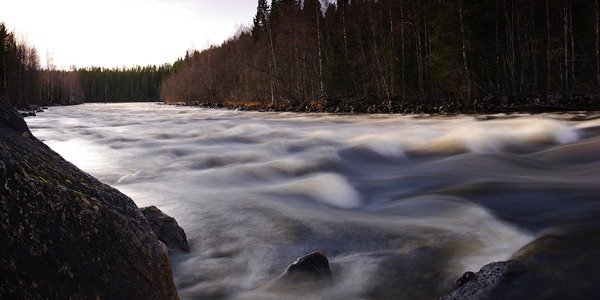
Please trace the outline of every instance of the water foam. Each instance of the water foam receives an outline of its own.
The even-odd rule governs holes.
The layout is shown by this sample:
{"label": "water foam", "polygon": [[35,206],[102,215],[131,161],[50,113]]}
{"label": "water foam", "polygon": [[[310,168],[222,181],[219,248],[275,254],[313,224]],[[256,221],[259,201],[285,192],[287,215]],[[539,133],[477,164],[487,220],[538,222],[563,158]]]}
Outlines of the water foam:
{"label": "water foam", "polygon": [[296,195],[308,197],[313,200],[326,205],[344,209],[349,209],[358,208],[362,204],[360,195],[343,176],[333,173],[320,173],[281,184],[277,184],[265,190],[267,191],[279,193],[283,195]]}
{"label": "water foam", "polygon": [[369,132],[346,138],[345,144],[351,149],[356,150],[365,149],[376,153],[382,156],[395,157],[400,157],[406,154],[449,154],[470,152],[475,153],[499,153],[505,151],[509,146],[528,147],[550,144],[565,144],[577,141],[580,137],[577,129],[568,125],[563,121],[530,117],[521,119],[506,119],[486,121],[479,121],[469,118],[442,120],[422,126],[404,123],[405,127],[398,127],[391,131],[388,127],[373,133]]}
{"label": "water foam", "polygon": [[122,184],[133,183],[147,180],[157,177],[155,176],[157,175],[152,172],[142,170],[134,173],[123,176],[117,180],[116,184]]}

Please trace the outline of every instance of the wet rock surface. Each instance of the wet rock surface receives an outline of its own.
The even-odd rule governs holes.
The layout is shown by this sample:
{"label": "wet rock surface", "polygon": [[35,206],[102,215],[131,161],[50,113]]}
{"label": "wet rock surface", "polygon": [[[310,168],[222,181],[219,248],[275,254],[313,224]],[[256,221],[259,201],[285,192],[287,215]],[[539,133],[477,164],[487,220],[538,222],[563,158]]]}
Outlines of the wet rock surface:
{"label": "wet rock surface", "polygon": [[329,278],[332,276],[328,259],[323,252],[317,251],[306,255],[298,259],[287,268],[281,277],[291,280],[318,280],[324,278]]}
{"label": "wet rock surface", "polygon": [[185,252],[189,252],[189,247],[185,232],[178,224],[175,219],[162,212],[162,211],[155,206],[146,207],[139,208],[150,224],[153,231],[160,241],[162,241],[169,249],[178,249]]}
{"label": "wet rock surface", "polygon": [[[340,289],[350,289],[359,284],[369,286],[360,294],[360,299],[398,299],[399,295],[407,299],[434,299],[449,288],[453,283],[444,281],[443,274],[437,270],[445,263],[440,260],[443,256],[439,249],[424,247],[419,247],[411,250],[398,252],[370,252],[347,255],[342,254],[330,261],[323,252],[313,252],[298,259],[287,268],[282,275],[270,281],[248,295],[247,299],[277,299],[281,298],[302,299],[306,298],[327,299],[339,299]],[[349,276],[353,267],[376,270],[377,277],[368,279],[366,283],[359,272]],[[432,289],[428,283],[432,281],[440,282],[439,287]],[[408,269],[417,271],[406,272]]]}
{"label": "wet rock surface", "polygon": [[167,248],[157,239],[148,223],[131,199],[76,168],[31,135],[25,123],[16,111],[3,102],[0,106],[0,255],[0,298],[125,298],[148,299],[177,299],[177,294],[173,281]]}
{"label": "wet rock surface", "polygon": [[17,111],[10,105],[6,99],[0,99],[0,127],[5,127],[13,130],[17,133],[23,135],[23,134],[27,135],[31,135],[28,127],[26,123]]}
{"label": "wet rock surface", "polygon": [[470,272],[465,273],[457,282],[459,287],[448,296],[439,299],[600,299],[600,292],[597,287],[600,282],[600,259],[598,250],[600,246],[600,231],[592,229],[571,228],[566,230],[549,232],[541,236],[521,249],[508,261],[490,263],[474,274]]}
{"label": "wet rock surface", "polygon": [[519,262],[510,260],[512,261],[494,262],[486,265],[479,271],[476,274],[472,272],[466,272],[462,277],[457,280],[457,284],[460,288],[455,291],[449,296],[441,299],[475,299],[493,297],[493,294],[498,293],[495,290],[500,288],[519,275],[527,271]]}
{"label": "wet rock surface", "polygon": [[331,286],[333,282],[333,277],[329,265],[328,259],[324,253],[320,251],[315,251],[297,259],[297,260],[287,267],[283,274],[267,283],[256,291],[259,293],[249,297],[251,298],[290,297],[311,296],[315,296],[320,293],[325,289]]}
{"label": "wet rock surface", "polygon": [[[399,294],[408,299],[434,299],[452,282],[445,282],[444,274],[441,271],[447,263],[444,260],[444,253],[440,249],[422,246],[412,250],[401,253],[393,252],[367,253],[357,254],[338,261],[333,265],[335,274],[338,267],[342,270],[348,268],[353,264],[362,264],[365,268],[372,267],[376,270],[376,276],[369,281],[369,288],[365,289],[362,296],[367,299],[397,299]],[[433,288],[429,282],[436,282],[438,285]]]}
{"label": "wet rock surface", "polygon": [[469,272],[471,271],[467,272],[466,272],[456,281],[457,285],[457,286],[461,287],[471,281],[476,280],[477,276],[474,272]]}

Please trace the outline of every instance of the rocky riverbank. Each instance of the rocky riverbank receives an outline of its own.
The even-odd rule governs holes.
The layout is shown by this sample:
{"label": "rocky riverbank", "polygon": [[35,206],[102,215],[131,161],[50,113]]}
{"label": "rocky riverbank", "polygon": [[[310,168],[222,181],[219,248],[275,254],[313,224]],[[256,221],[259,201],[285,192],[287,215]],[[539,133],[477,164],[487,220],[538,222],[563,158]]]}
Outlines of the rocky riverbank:
{"label": "rocky riverbank", "polygon": [[[600,259],[597,254],[597,250],[600,245],[600,231],[588,228],[564,228],[566,229],[548,231],[518,251],[508,261],[492,262],[484,266],[477,272],[467,272],[456,281],[456,289],[448,295],[437,299],[440,300],[487,299],[596,299],[600,297],[597,286],[600,281],[600,275],[597,271],[600,266]],[[300,258],[286,269],[282,274],[254,292],[263,297],[276,295],[282,297],[293,295],[300,298],[300,295],[311,295],[315,297],[339,280],[338,275],[330,270],[328,258],[321,252],[314,252]],[[365,296],[369,299],[394,298],[396,294],[381,295],[374,292]],[[398,291],[408,287],[396,286]],[[421,263],[417,260],[413,263]],[[406,275],[398,275],[399,278]]]}
{"label": "rocky riverbank", "polygon": [[441,299],[447,300],[464,299],[596,299],[600,297],[600,293],[597,287],[600,282],[600,275],[597,271],[600,266],[600,260],[597,249],[600,245],[600,231],[587,228],[570,228],[562,230],[555,230],[544,234],[514,254],[510,260],[501,262],[493,262],[481,268],[477,273],[467,272],[457,280],[458,288],[449,295]]}
{"label": "rocky riverbank", "polygon": [[178,299],[166,246],[157,239],[150,225],[130,198],[81,171],[32,136],[21,116],[4,100],[0,105],[0,234],[2,241],[0,252],[0,296],[8,298],[115,298]]}
{"label": "rocky riverbank", "polygon": [[553,94],[549,95],[535,95],[491,96],[480,99],[468,104],[458,101],[445,100],[428,102],[408,101],[397,99],[392,99],[386,103],[367,98],[363,99],[343,99],[332,98],[313,101],[307,101],[297,104],[281,102],[274,104],[267,102],[250,102],[238,101],[216,102],[193,101],[173,102],[166,103],[182,106],[195,106],[204,108],[261,111],[301,112],[342,113],[404,113],[415,114],[419,113],[438,114],[479,114],[525,112],[538,113],[572,111],[595,111],[600,110],[600,102],[598,96],[587,93],[574,93],[570,95]]}

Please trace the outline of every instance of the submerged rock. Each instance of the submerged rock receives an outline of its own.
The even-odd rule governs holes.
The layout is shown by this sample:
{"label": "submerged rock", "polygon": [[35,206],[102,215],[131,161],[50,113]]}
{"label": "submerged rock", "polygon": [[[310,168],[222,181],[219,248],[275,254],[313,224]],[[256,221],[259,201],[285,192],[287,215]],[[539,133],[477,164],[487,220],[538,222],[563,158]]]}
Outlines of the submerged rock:
{"label": "submerged rock", "polygon": [[168,247],[172,249],[175,248],[185,252],[189,252],[189,247],[185,232],[178,224],[175,219],[167,215],[155,206],[140,208],[140,210],[149,222],[153,231],[160,241],[161,241]]}
{"label": "submerged rock", "polygon": [[481,270],[476,273],[470,272],[466,272],[462,277],[457,280],[457,286],[460,287],[449,296],[441,299],[486,299],[494,296],[495,293],[501,293],[496,289],[502,289],[505,284],[522,274],[526,269],[517,261],[509,260],[511,261],[494,262],[484,266]]}
{"label": "submerged rock", "polygon": [[19,111],[20,115],[25,118],[26,117],[35,117],[36,115],[36,111],[30,110],[22,110],[24,111]]}
{"label": "submerged rock", "polygon": [[329,262],[325,254],[320,251],[316,251],[299,258],[293,263],[278,277],[270,281],[255,291],[256,294],[250,298],[261,297],[266,297],[263,293],[269,293],[266,295],[283,295],[290,297],[293,295],[306,297],[311,295],[315,295],[324,289],[331,286],[332,282],[332,274],[329,267]]}
{"label": "submerged rock", "polygon": [[281,276],[282,278],[294,280],[319,280],[323,278],[330,278],[332,275],[329,267],[329,263],[328,259],[323,252],[317,251],[318,252],[313,252],[298,259],[287,268]]}
{"label": "submerged rock", "polygon": [[78,169],[31,135],[24,121],[14,109],[5,102],[0,103],[0,292],[0,298],[121,298],[144,299],[174,299],[178,297],[173,281],[167,248],[157,239],[148,223],[132,200],[115,189],[104,184]]}
{"label": "submerged rock", "polygon": [[444,249],[424,247],[399,251],[371,251],[348,254],[344,253],[336,255],[335,260],[331,261],[322,253],[314,252],[297,260],[292,264],[278,277],[268,282],[257,289],[248,293],[244,299],[334,299],[339,298],[340,289],[357,288],[354,292],[342,293],[363,299],[434,299],[452,287],[452,281],[444,280],[446,265]]}
{"label": "submerged rock", "polygon": [[600,299],[600,291],[597,286],[600,282],[600,257],[597,252],[600,247],[600,230],[594,229],[572,229],[546,233],[521,249],[508,261],[490,263],[475,274],[471,275],[466,274],[457,282],[459,287],[448,296],[440,299]]}

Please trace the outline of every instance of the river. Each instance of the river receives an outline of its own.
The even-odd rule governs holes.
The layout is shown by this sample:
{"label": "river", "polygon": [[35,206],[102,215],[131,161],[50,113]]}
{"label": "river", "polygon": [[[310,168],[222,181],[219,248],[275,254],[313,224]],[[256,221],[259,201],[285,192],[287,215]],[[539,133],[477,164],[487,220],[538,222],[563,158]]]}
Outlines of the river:
{"label": "river", "polygon": [[344,115],[244,112],[136,103],[132,104],[89,104],[66,107],[54,107],[27,120],[33,134],[75,165],[131,197],[139,207],[154,205],[175,218],[187,233],[191,250],[189,254],[173,253],[172,260],[175,280],[181,298],[277,298],[277,293],[259,288],[277,276],[295,259],[314,250],[323,250],[329,258],[335,281],[329,287],[309,295],[297,294],[287,296],[330,299],[367,298],[405,298],[426,299],[441,296],[453,289],[455,280],[465,271],[476,271],[487,263],[506,259],[545,230],[570,225],[597,224],[600,207],[600,115],[585,113],[529,115],[430,116],[422,115]]}

